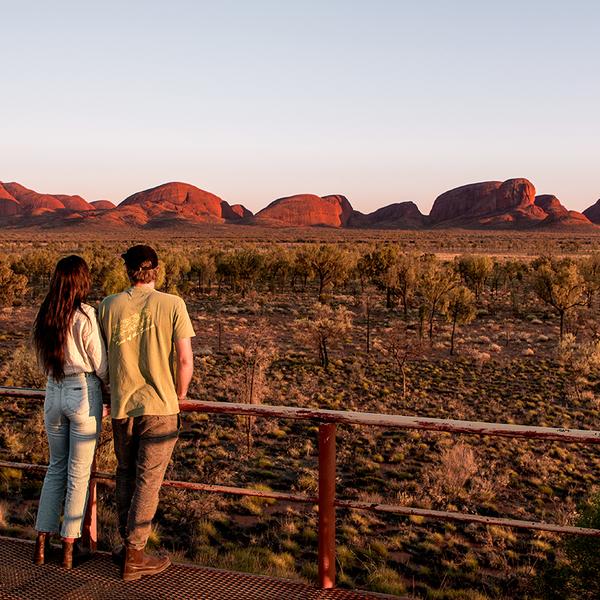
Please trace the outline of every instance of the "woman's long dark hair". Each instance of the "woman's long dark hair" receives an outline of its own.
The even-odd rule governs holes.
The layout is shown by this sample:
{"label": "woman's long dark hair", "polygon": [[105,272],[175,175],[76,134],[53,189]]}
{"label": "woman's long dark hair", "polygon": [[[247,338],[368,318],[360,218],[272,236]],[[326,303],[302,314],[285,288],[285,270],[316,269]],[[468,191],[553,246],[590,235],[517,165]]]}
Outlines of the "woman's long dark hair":
{"label": "woman's long dark hair", "polygon": [[41,305],[34,323],[33,332],[33,341],[42,367],[46,374],[51,374],[53,378],[59,381],[64,378],[65,349],[68,332],[71,325],[74,313],[78,310],[86,299],[91,287],[91,279],[88,265],[84,259],[76,255],[70,255],[60,260],[57,264],[49,286],[49,290]]}

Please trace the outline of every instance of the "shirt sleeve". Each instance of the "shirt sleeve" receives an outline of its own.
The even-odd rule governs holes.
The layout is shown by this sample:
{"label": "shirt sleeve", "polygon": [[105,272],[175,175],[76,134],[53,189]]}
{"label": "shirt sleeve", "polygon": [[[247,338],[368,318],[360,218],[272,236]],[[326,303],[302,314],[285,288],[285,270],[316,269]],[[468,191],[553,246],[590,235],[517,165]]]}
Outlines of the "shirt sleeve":
{"label": "shirt sleeve", "polygon": [[98,320],[95,311],[90,316],[88,323],[85,328],[86,335],[84,341],[86,352],[97,376],[106,384],[108,384],[108,362],[105,344],[101,334]]}
{"label": "shirt sleeve", "polygon": [[173,339],[176,340],[194,337],[196,335],[184,301],[180,298],[175,307],[173,326]]}

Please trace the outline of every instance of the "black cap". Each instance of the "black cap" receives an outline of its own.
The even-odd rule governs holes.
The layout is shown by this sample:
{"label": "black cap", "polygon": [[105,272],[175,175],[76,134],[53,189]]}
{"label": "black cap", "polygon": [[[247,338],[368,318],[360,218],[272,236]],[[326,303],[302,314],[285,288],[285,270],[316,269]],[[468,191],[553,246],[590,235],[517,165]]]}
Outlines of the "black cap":
{"label": "black cap", "polygon": [[[155,251],[152,247],[145,245],[137,245],[128,249],[125,253],[121,255],[124,260],[126,265],[129,269],[136,270],[141,268],[148,269],[152,269],[158,267],[158,257]],[[150,266],[143,265],[149,262]]]}

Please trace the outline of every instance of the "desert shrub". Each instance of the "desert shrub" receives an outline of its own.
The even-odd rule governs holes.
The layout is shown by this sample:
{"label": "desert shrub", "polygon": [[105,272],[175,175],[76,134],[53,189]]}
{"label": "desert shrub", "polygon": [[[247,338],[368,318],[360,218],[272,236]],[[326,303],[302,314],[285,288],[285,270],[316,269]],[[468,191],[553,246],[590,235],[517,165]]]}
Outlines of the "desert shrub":
{"label": "desert shrub", "polygon": [[25,294],[28,288],[28,280],[27,275],[16,273],[7,260],[0,258],[0,306],[11,306]]}
{"label": "desert shrub", "polygon": [[[595,600],[600,597],[600,539],[590,537],[574,536],[565,540],[563,544],[564,558],[557,561],[544,571],[540,578],[540,587],[544,598],[571,600]],[[576,526],[600,529],[600,493],[596,492],[581,506],[579,517],[576,522]]]}
{"label": "desert shrub", "polygon": [[191,270],[191,263],[187,256],[181,252],[163,251],[161,254],[161,259],[159,263],[159,274],[157,280],[157,286],[168,293],[175,294],[185,293],[190,287],[188,276]]}
{"label": "desert shrub", "polygon": [[220,283],[225,282],[229,284],[233,292],[240,293],[244,297],[255,285],[260,273],[263,262],[263,256],[257,249],[251,246],[247,246],[229,251],[222,251],[216,257],[216,274]]}
{"label": "desert shrub", "polygon": [[11,386],[39,388],[44,388],[46,383],[46,378],[39,367],[35,353],[31,344],[25,344],[20,346],[15,350],[10,358],[0,366],[0,380],[4,385]]}
{"label": "desert shrub", "polygon": [[473,449],[469,446],[463,443],[457,443],[449,448],[445,448],[441,454],[439,468],[434,471],[437,476],[434,486],[441,492],[452,498],[460,498],[465,494],[468,481],[476,475],[479,469],[479,465],[476,459]]}
{"label": "desert shrub", "polygon": [[55,250],[43,248],[29,250],[25,252],[13,262],[12,268],[15,273],[26,276],[29,282],[34,297],[39,295],[45,293],[55,266],[60,256]]}

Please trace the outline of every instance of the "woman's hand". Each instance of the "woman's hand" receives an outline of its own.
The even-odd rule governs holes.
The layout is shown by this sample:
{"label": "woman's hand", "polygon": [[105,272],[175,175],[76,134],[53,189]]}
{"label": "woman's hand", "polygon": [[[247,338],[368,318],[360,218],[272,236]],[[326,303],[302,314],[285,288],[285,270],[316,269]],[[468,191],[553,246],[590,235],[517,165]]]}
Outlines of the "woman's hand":
{"label": "woman's hand", "polygon": [[108,416],[109,413],[110,415],[111,397],[109,387],[102,383],[101,388],[102,397],[103,411],[103,416]]}

